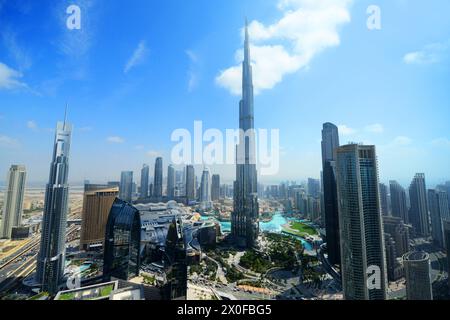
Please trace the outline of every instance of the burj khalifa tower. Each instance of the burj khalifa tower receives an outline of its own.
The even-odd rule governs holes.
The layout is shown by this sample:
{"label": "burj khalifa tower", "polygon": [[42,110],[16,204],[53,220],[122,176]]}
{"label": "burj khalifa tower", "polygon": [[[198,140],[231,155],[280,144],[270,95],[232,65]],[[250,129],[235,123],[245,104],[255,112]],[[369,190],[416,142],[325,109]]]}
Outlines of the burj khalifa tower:
{"label": "burj khalifa tower", "polygon": [[236,149],[236,180],[234,183],[234,209],[231,218],[231,227],[232,235],[238,246],[250,248],[254,247],[259,231],[259,213],[257,193],[257,182],[255,134],[254,125],[254,97],[253,90],[252,69],[250,57],[248,26],[246,21],[242,87],[242,100],[240,101],[239,112],[240,116],[239,127],[241,132],[240,136],[239,143]]}

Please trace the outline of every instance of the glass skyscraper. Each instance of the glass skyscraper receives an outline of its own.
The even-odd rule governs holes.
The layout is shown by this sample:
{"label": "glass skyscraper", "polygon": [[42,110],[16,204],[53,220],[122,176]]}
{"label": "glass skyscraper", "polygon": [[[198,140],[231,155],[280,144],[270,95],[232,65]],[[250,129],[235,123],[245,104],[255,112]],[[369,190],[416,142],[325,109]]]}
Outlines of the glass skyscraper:
{"label": "glass skyscraper", "polygon": [[157,198],[161,198],[162,197],[163,183],[163,159],[159,156],[156,160],[155,164],[154,179],[153,193],[153,197]]}
{"label": "glass skyscraper", "polygon": [[[348,300],[386,300],[387,280],[385,252],[382,219],[380,204],[377,161],[375,147],[352,144],[344,146],[338,148],[336,154],[336,174],[338,201],[341,251],[341,269],[344,298]],[[373,287],[370,286],[373,272],[378,279]]]}
{"label": "glass skyscraper", "polygon": [[42,225],[40,249],[37,260],[37,266],[36,281],[42,285],[42,290],[54,295],[58,290],[64,273],[65,261],[66,223],[68,208],[68,202],[69,188],[68,184],[69,162],[69,155],[72,130],[72,126],[64,121],[57,124],[53,153],[52,162],[50,168],[49,181],[46,188],[44,211]]}
{"label": "glass skyscraper", "polygon": [[208,210],[212,208],[211,195],[211,184],[210,173],[209,169],[205,168],[202,175],[200,189],[200,201],[202,210]]}
{"label": "glass skyscraper", "polygon": [[410,207],[409,218],[414,228],[415,232],[417,236],[427,237],[431,235],[430,228],[430,224],[428,210],[427,193],[426,189],[425,174],[419,173],[415,175],[409,189],[410,199],[411,209]]}
{"label": "glass skyscraper", "polygon": [[121,178],[119,192],[119,197],[124,201],[131,203],[132,201],[133,181],[133,172],[131,171],[123,171],[121,174]]}
{"label": "glass skyscraper", "polygon": [[186,195],[187,201],[188,203],[195,200],[195,170],[193,166],[189,164],[186,168],[186,179],[185,177],[186,183]]}
{"label": "glass skyscraper", "polygon": [[26,170],[24,166],[18,165],[12,165],[8,172],[7,179],[7,188],[4,196],[3,211],[1,226],[1,231],[0,238],[11,238],[11,232],[13,227],[19,227],[21,224],[23,209],[23,204],[26,176]]}
{"label": "glass skyscraper", "polygon": [[173,165],[169,165],[168,167],[167,186],[167,196],[169,199],[173,199],[175,197],[176,179],[175,169],[174,169]]}
{"label": "glass skyscraper", "polygon": [[392,216],[397,217],[402,219],[404,223],[409,223],[408,210],[407,205],[406,192],[404,188],[396,181],[390,181],[391,208]]}
{"label": "glass skyscraper", "polygon": [[323,184],[323,195],[326,236],[326,240],[329,262],[334,265],[340,263],[339,221],[336,186],[335,169],[335,151],[339,146],[339,142],[338,127],[331,123],[326,123],[323,125],[322,136],[322,140],[321,144],[322,148]]}
{"label": "glass skyscraper", "polygon": [[183,228],[183,224],[180,217],[176,217],[170,225],[168,231],[166,239],[164,264],[167,280],[164,290],[166,300],[186,300],[187,296],[187,265],[186,246]]}
{"label": "glass skyscraper", "polygon": [[244,134],[240,139],[237,149],[236,162],[236,180],[234,183],[234,207],[231,216],[231,232],[233,237],[238,245],[244,247],[253,247],[259,233],[259,212],[257,192],[257,177],[255,153],[254,108],[253,85],[248,29],[246,22],[245,33],[244,58],[242,69],[242,100],[240,101],[239,116],[240,114],[239,127]]}
{"label": "glass skyscraper", "polygon": [[140,261],[141,222],[140,213],[137,209],[128,203],[117,198],[113,204],[107,222],[105,236],[104,264],[103,275],[106,281],[113,277],[124,280],[127,280],[139,275]]}
{"label": "glass skyscraper", "polygon": [[144,164],[142,169],[141,170],[140,192],[140,197],[141,199],[145,199],[149,197],[149,166],[146,164]]}

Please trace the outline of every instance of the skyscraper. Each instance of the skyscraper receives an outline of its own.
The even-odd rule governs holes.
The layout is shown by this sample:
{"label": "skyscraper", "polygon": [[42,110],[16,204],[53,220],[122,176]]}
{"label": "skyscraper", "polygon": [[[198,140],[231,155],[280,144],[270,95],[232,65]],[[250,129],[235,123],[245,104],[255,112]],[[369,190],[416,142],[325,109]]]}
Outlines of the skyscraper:
{"label": "skyscraper", "polygon": [[447,198],[447,193],[443,191],[433,190],[428,190],[428,198],[430,214],[431,222],[432,237],[435,244],[442,248],[445,248],[445,245],[443,229],[443,220],[448,220],[450,219],[448,199]]}
{"label": "skyscraper", "polygon": [[144,164],[142,169],[141,170],[140,192],[140,197],[141,199],[145,199],[149,197],[149,166],[146,164]]}
{"label": "skyscraper", "polygon": [[173,199],[175,196],[176,177],[175,172],[173,165],[169,165],[168,167],[167,186],[167,196],[169,199]]}
{"label": "skyscraper", "polygon": [[18,165],[12,165],[8,172],[7,179],[7,188],[5,192],[3,207],[2,224],[0,238],[11,238],[11,232],[13,227],[19,227],[21,224],[23,209],[23,204],[26,176],[26,170],[24,166]]}
{"label": "skyscraper", "polygon": [[[444,220],[443,223],[443,229],[445,246],[445,250],[447,257],[447,271],[449,275],[450,273],[450,220]],[[450,285],[450,276],[448,280],[449,282],[449,287]]]}
{"label": "skyscraper", "polygon": [[380,193],[381,209],[382,215],[387,216],[389,216],[388,197],[388,190],[386,185],[382,183],[380,183],[379,187]]}
{"label": "skyscraper", "polygon": [[82,218],[80,241],[80,248],[83,250],[89,250],[94,247],[103,246],[105,238],[105,229],[111,207],[119,193],[119,187],[110,187],[106,185],[96,185],[86,184],[84,192]]}
{"label": "skyscraper", "polygon": [[211,195],[211,187],[210,174],[209,169],[205,168],[203,171],[201,180],[200,193],[200,201],[202,210],[208,210],[212,208]]}
{"label": "skyscraper", "polygon": [[133,178],[133,172],[131,171],[123,171],[121,174],[120,189],[119,198],[131,204],[132,200]]}
{"label": "skyscraper", "polygon": [[415,176],[411,184],[409,189],[410,199],[411,206],[409,216],[411,222],[415,230],[416,236],[429,237],[430,235],[430,225],[428,211],[428,207],[426,189],[425,175],[418,172]]}
{"label": "skyscraper", "polygon": [[72,126],[65,121],[57,123],[52,161],[50,168],[49,181],[46,188],[44,211],[43,215],[42,226],[40,249],[37,260],[37,268],[36,279],[42,286],[42,290],[54,294],[57,292],[64,273],[65,261],[66,223],[68,208],[68,203],[69,189],[68,182],[70,142],[71,142]]}
{"label": "skyscraper", "polygon": [[404,223],[409,223],[409,219],[405,189],[396,181],[390,181],[391,208],[392,214],[393,217],[397,217],[402,219]]}
{"label": "skyscraper", "polygon": [[407,300],[433,300],[432,286],[431,279],[430,271],[431,271],[429,254],[425,252],[411,252],[404,255],[403,259],[403,263],[405,271],[406,284]]}
{"label": "skyscraper", "polygon": [[218,201],[220,198],[220,176],[216,174],[215,174],[213,175],[212,176],[211,195],[211,200],[214,201]]}
{"label": "skyscraper", "polygon": [[163,159],[159,156],[156,160],[155,164],[155,168],[153,192],[153,196],[156,198],[160,198],[162,197],[163,185]]}
{"label": "skyscraper", "polygon": [[[339,211],[339,218],[341,250],[341,268],[344,296],[346,300],[385,300],[387,284],[385,250],[379,193],[378,170],[375,146],[366,146],[353,144],[339,147],[336,154],[336,174]],[[373,273],[377,278],[375,285],[371,285]]]}
{"label": "skyscraper", "polygon": [[320,180],[315,179],[311,178],[308,178],[308,194],[314,198],[319,198],[320,196]]}
{"label": "skyscraper", "polygon": [[239,113],[240,117],[239,124],[239,128],[245,134],[240,139],[237,149],[236,156],[236,180],[234,183],[234,206],[231,218],[231,233],[239,246],[254,247],[259,231],[259,212],[257,192],[257,177],[255,153],[254,108],[253,85],[248,28],[246,22],[245,32],[244,59],[242,69],[242,99],[240,102]]}
{"label": "skyscraper", "polygon": [[140,263],[141,220],[140,219],[140,212],[130,204],[119,199],[115,199],[108,217],[105,234],[105,240],[104,261],[103,276],[108,282],[111,276],[122,280],[128,280],[139,275]]}
{"label": "skyscraper", "polygon": [[180,217],[176,217],[170,225],[169,228],[166,239],[164,264],[167,280],[167,282],[164,288],[164,295],[167,300],[186,300],[187,296],[187,267],[186,244],[184,238],[183,224]]}
{"label": "skyscraper", "polygon": [[189,164],[186,168],[186,189],[186,197],[188,202],[196,200],[195,199],[195,170],[193,166]]}
{"label": "skyscraper", "polygon": [[339,140],[338,127],[331,123],[326,123],[323,125],[322,136],[322,140],[321,144],[322,148],[323,182],[323,192],[324,212],[328,257],[330,264],[339,264],[340,262],[339,220],[335,172],[335,151],[339,146]]}

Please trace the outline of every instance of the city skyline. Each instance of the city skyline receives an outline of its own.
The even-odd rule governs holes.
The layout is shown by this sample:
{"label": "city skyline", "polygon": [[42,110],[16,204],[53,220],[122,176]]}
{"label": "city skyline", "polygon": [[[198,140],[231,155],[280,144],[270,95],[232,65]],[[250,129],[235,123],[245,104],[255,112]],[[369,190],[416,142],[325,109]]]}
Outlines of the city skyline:
{"label": "city skyline", "polygon": [[[325,121],[339,125],[341,143],[360,142],[377,145],[381,183],[396,180],[405,188],[416,172],[425,172],[430,187],[450,179],[450,172],[446,160],[450,155],[446,103],[450,97],[445,85],[447,79],[448,21],[444,13],[449,4],[436,0],[421,4],[409,5],[406,10],[410,15],[401,14],[407,5],[399,1],[379,1],[383,16],[381,30],[371,31],[366,28],[366,1],[338,1],[336,7],[342,16],[334,19],[326,32],[338,41],[318,42],[318,48],[302,47],[299,52],[288,50],[293,44],[279,39],[290,35],[278,23],[289,17],[288,10],[304,12],[306,18],[329,12],[303,0],[283,8],[280,1],[270,1],[259,7],[234,1],[214,5],[208,16],[195,10],[200,4],[207,9],[212,5],[200,1],[186,7],[186,15],[178,23],[180,27],[188,24],[188,17],[202,19],[202,28],[190,27],[181,35],[171,27],[164,36],[154,33],[166,20],[154,16],[154,12],[169,13],[175,4],[139,3],[124,10],[114,3],[105,13],[103,8],[80,1],[84,21],[79,36],[65,28],[65,2],[55,10],[45,10],[27,1],[17,5],[5,4],[0,11],[7,27],[2,32],[0,99],[4,102],[0,108],[0,173],[1,185],[10,164],[26,164],[29,183],[44,183],[49,157],[45,147],[52,140],[53,123],[62,115],[64,102],[69,101],[69,117],[74,125],[74,146],[70,182],[118,180],[121,171],[132,170],[138,178],[143,163],[154,163],[156,156],[162,156],[166,164],[170,162],[171,132],[179,128],[192,129],[194,120],[203,120],[205,128],[235,128],[237,95],[233,87],[234,53],[241,48],[243,12],[248,16],[254,69],[257,76],[255,101],[257,117],[256,128],[280,128],[281,155],[280,172],[276,177],[261,177],[261,183],[273,183],[319,177],[321,169],[320,127]],[[263,68],[264,49],[278,47],[286,51],[287,66],[283,74],[272,74]],[[211,167],[211,172],[220,174],[224,182],[232,183],[235,166]],[[311,59],[296,69],[289,63],[311,52]],[[33,25],[38,36],[49,40],[43,44],[32,39],[26,31]],[[121,125],[123,111],[140,117],[130,117],[130,126]],[[115,25],[110,25],[104,15],[124,17]],[[420,14],[430,18],[409,23],[408,16]],[[106,33],[106,25],[119,36],[113,40]],[[296,30],[304,36],[305,27],[295,25]],[[160,79],[166,65],[168,80]],[[45,27],[35,22],[47,18]],[[77,53],[75,45],[86,45]],[[104,60],[105,50],[113,54]],[[235,56],[240,62],[241,54],[239,50]],[[130,25],[130,15],[137,15]],[[53,60],[61,67],[51,67]],[[414,39],[404,38],[413,32]],[[117,41],[122,41],[116,54]],[[339,80],[344,73],[347,81]],[[278,34],[266,34],[269,29]],[[196,172],[201,172],[201,166],[196,166]],[[369,74],[372,81],[364,81]],[[175,90],[176,97],[168,93]]]}

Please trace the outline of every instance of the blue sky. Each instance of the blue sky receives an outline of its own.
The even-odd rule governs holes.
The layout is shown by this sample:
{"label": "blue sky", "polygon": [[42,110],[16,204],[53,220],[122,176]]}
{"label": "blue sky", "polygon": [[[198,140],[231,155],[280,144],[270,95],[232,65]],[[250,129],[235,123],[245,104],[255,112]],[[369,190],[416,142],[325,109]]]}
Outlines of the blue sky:
{"label": "blue sky", "polygon": [[[425,172],[430,186],[450,179],[450,71],[450,2],[446,0],[353,0],[257,0],[123,1],[90,0],[54,1],[0,1],[0,182],[12,163],[26,164],[30,181],[38,182],[47,180],[55,122],[63,118],[65,102],[69,102],[69,118],[75,127],[72,144],[70,180],[76,182],[88,179],[94,181],[117,180],[122,170],[134,170],[137,175],[143,163],[154,164],[155,155],[163,154],[166,166],[173,143],[170,139],[171,133],[178,128],[193,129],[194,121],[201,120],[205,128],[234,129],[238,124],[238,97],[236,90],[244,17],[248,16],[256,80],[255,115],[257,128],[280,129],[281,169],[277,176],[263,178],[267,183],[318,177],[321,169],[320,144],[322,123],[330,121],[340,126],[341,142],[363,142],[377,145],[381,181],[396,179],[406,185],[416,172]],[[66,9],[71,3],[81,7],[81,30],[68,30]],[[368,5],[379,5],[381,12],[381,30],[369,30],[366,25]],[[211,170],[221,173],[227,182],[233,179],[234,167],[221,167]]]}

